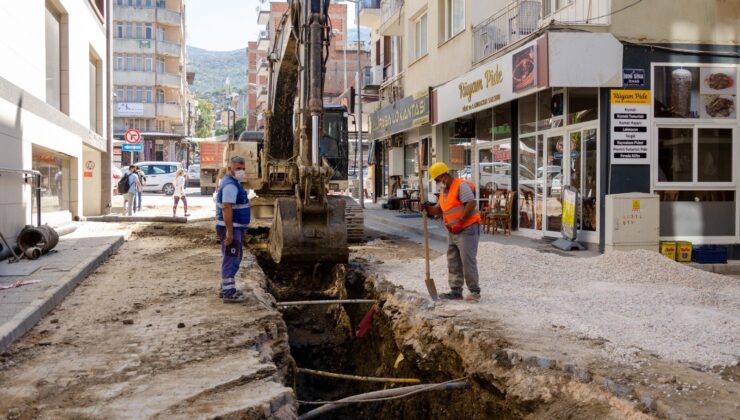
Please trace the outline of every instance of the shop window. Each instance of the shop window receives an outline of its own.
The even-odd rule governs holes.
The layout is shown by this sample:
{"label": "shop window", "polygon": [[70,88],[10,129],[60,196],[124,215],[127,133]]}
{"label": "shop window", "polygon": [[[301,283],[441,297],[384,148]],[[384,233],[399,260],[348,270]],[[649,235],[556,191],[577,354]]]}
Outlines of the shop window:
{"label": "shop window", "polygon": [[479,142],[480,147],[480,141],[488,141],[492,140],[492,116],[493,112],[492,109],[488,109],[477,113],[475,117],[475,137]]}
{"label": "shop window", "polygon": [[732,129],[698,128],[698,147],[697,151],[698,169],[698,182],[732,182]]}
{"label": "shop window", "polygon": [[493,113],[493,140],[499,140],[511,138],[511,101],[505,104],[494,108]]}
{"label": "shop window", "polygon": [[535,93],[522,98],[519,101],[519,133],[522,134],[532,133],[536,131],[537,109],[537,97]]}
{"label": "shop window", "polygon": [[41,209],[42,213],[49,212],[69,210],[70,158],[36,146],[32,147],[32,168],[40,172],[42,185],[41,198]]}
{"label": "shop window", "polygon": [[535,229],[536,208],[535,191],[537,181],[535,176],[537,165],[537,147],[536,140],[534,136],[520,138],[519,145],[519,198],[519,226],[522,228]]}
{"label": "shop window", "polygon": [[[568,124],[577,124],[589,121],[593,121],[598,119],[598,88],[572,88],[568,90],[568,114],[567,118]],[[552,107],[555,111],[558,103],[562,103],[562,93],[559,101],[557,95],[553,97]],[[559,112],[562,114],[562,107]]]}
{"label": "shop window", "polygon": [[692,182],[693,148],[693,133],[691,128],[660,128],[658,131],[658,168],[659,172],[658,177],[658,182]]}
{"label": "shop window", "polygon": [[418,143],[405,145],[404,152],[404,175],[406,178],[416,176],[417,172],[417,164]]}
{"label": "shop window", "polygon": [[686,183],[728,183],[733,182],[732,169],[733,144],[732,146],[733,132],[732,128],[721,128],[659,127],[658,132],[658,183],[665,183],[677,182]]}
{"label": "shop window", "polygon": [[[545,130],[550,128],[554,128],[559,126],[553,119],[553,115],[551,111],[552,89],[546,89],[537,93],[537,125],[536,123],[537,130]],[[560,120],[560,125],[562,125],[562,120]]]}
{"label": "shop window", "polygon": [[655,66],[654,71],[654,114],[656,118],[725,119],[736,119],[736,96],[737,90],[736,67],[691,67],[669,66]]}

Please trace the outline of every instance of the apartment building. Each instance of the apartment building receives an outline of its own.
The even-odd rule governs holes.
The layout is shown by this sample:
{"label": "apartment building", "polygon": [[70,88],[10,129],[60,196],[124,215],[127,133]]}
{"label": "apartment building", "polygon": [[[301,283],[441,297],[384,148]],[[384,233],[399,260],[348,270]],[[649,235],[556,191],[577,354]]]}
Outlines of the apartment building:
{"label": "apartment building", "polygon": [[[12,242],[24,225],[36,223],[40,212],[41,223],[59,225],[78,217],[101,214],[109,208],[111,196],[110,151],[107,119],[107,70],[106,15],[105,1],[76,0],[0,2],[0,127],[0,232]],[[35,188],[40,179],[40,189]]]}
{"label": "apartment building", "polygon": [[696,244],[740,244],[738,139],[737,86],[740,52],[738,28],[740,4],[732,1],[618,0],[383,0],[367,4],[379,8],[381,18],[373,37],[373,85],[378,87],[379,108],[371,118],[375,180],[378,196],[387,196],[399,188],[412,188],[420,182],[414,173],[419,155],[424,171],[432,162],[445,161],[459,175],[477,184],[482,208],[493,192],[516,192],[513,217],[520,234],[538,238],[560,236],[562,209],[560,194],[566,184],[579,190],[579,240],[604,247],[605,194],[643,192],[660,195],[660,235],[663,240],[689,240]]}
{"label": "apartment building", "polygon": [[[264,128],[263,119],[261,113],[263,109],[258,108],[258,104],[257,100],[258,96],[265,95],[267,87],[267,49],[259,50],[257,41],[249,41],[247,48],[247,61],[248,65],[247,72],[247,96],[246,105],[247,131],[254,131],[261,130]],[[265,90],[264,95],[261,89]]]}
{"label": "apartment building", "polygon": [[161,161],[186,161],[188,145],[185,139],[187,133],[187,97],[185,8],[183,0],[114,0],[113,11],[113,81],[114,89],[113,130],[117,146],[114,153],[120,153],[120,145],[126,130],[134,128],[141,132],[143,139],[143,152],[122,152],[121,161],[124,165],[132,161],[152,160]]}

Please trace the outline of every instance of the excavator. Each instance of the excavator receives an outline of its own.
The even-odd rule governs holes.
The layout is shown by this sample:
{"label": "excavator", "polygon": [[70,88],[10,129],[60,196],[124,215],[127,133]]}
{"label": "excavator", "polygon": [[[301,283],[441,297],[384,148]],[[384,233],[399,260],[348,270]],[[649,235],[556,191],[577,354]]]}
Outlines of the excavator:
{"label": "excavator", "polygon": [[[250,200],[253,218],[272,218],[267,246],[272,259],[279,264],[345,263],[348,259],[348,218],[351,226],[357,226],[358,216],[361,225],[361,210],[350,198],[329,194],[329,187],[337,188],[337,178],[346,178],[347,160],[342,166],[342,153],[347,154],[346,127],[347,112],[344,108],[324,104],[323,93],[331,30],[331,24],[328,12],[330,0],[288,0],[289,6],[275,29],[269,54],[268,103],[265,119],[264,139],[260,142],[230,142],[224,154],[225,163],[230,156],[238,154],[246,159],[246,177],[242,182],[246,188],[254,190],[257,197]],[[357,236],[357,229],[350,229],[350,236]]]}

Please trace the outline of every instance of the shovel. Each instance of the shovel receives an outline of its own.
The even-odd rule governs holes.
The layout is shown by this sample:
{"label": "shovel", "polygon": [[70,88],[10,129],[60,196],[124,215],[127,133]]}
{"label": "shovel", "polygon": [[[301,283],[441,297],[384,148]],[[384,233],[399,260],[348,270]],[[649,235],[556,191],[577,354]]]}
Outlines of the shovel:
{"label": "shovel", "polygon": [[[426,209],[421,209],[424,235],[425,274],[425,281],[426,287],[433,301],[438,301],[438,295],[434,281],[430,275],[429,246],[428,223]],[[426,203],[427,199],[422,176],[421,165],[421,155],[418,158],[418,168],[420,200],[421,203]],[[419,146],[419,152],[423,149]]]}

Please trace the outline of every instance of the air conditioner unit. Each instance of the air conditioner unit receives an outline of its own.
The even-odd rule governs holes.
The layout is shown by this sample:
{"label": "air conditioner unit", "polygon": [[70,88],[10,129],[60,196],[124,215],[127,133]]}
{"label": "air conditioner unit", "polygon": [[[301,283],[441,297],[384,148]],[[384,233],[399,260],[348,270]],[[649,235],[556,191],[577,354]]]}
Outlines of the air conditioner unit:
{"label": "air conditioner unit", "polygon": [[260,30],[259,37],[265,39],[263,38],[267,38],[268,34],[267,35],[267,31],[263,31],[265,30],[261,31]]}

